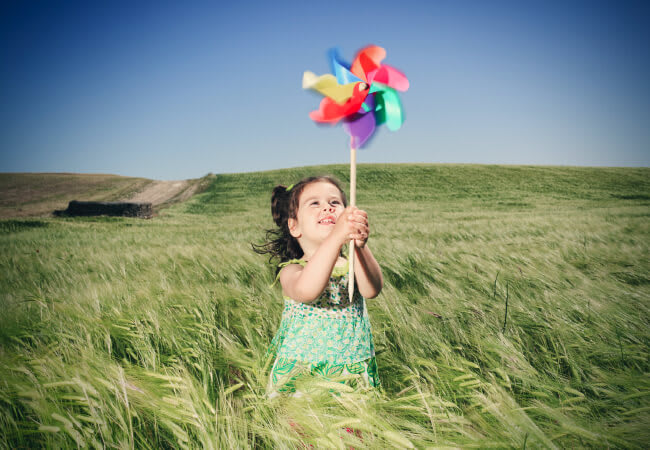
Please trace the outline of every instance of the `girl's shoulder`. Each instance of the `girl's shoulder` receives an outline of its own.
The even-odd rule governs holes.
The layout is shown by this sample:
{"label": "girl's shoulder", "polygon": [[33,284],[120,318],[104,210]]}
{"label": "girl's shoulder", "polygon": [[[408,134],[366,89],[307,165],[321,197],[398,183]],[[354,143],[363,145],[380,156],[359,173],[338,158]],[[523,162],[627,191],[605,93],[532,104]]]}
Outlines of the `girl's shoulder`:
{"label": "girl's shoulder", "polygon": [[[292,260],[285,261],[278,264],[279,269],[275,279],[271,287],[273,287],[279,280],[283,269],[288,266],[293,265],[299,265],[305,268],[307,261],[300,259],[290,259]],[[340,277],[344,276],[348,273],[349,269],[349,261],[345,258],[343,258],[343,264],[339,260],[333,269],[331,276],[334,277]]]}
{"label": "girl's shoulder", "polygon": [[282,273],[282,269],[290,265],[296,264],[301,266],[304,267],[307,263],[307,262],[301,259],[293,259],[291,260],[282,262],[278,264],[278,271],[274,281],[271,287],[275,286],[275,284],[279,281],[281,273]]}

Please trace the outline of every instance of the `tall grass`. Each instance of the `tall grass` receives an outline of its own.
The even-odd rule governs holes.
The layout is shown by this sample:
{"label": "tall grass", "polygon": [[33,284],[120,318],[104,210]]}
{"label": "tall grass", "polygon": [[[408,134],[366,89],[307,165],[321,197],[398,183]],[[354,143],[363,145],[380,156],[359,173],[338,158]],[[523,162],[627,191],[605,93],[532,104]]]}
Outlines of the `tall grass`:
{"label": "tall grass", "polygon": [[[325,166],[217,176],[209,190],[151,220],[100,218],[13,220],[0,222],[0,308],[0,447],[118,447],[299,448],[310,443],[318,448],[452,447],[643,447],[650,441],[649,284],[650,169],[639,169],[449,165],[360,165],[357,203],[370,213],[372,247],[387,280],[382,294],[368,303],[383,391],[365,393],[347,392],[344,385],[330,385],[305,398],[265,400],[264,391],[270,361],[263,356],[278,326],[283,305],[278,288],[272,288],[273,269],[249,248],[271,226],[269,193],[275,183],[290,184],[307,175],[330,173],[347,182],[347,166]],[[361,433],[346,433],[347,426]]]}

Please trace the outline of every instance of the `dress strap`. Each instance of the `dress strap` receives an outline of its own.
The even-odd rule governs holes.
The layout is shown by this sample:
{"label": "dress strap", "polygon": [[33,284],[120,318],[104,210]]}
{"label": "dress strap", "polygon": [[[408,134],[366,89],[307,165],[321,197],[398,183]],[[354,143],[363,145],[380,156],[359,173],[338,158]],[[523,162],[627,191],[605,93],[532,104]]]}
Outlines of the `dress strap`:
{"label": "dress strap", "polygon": [[293,260],[286,261],[279,264],[278,263],[279,270],[274,281],[271,285],[270,287],[274,287],[277,282],[278,282],[282,268],[286,267],[288,265],[294,264],[298,264],[304,267],[307,263],[307,262],[301,259],[291,259]]}
{"label": "dress strap", "polygon": [[[277,282],[278,282],[282,268],[292,264],[298,264],[304,267],[308,263],[302,259],[291,259],[293,260],[286,261],[277,265],[280,269],[277,274],[274,281],[269,287],[274,287]],[[346,257],[346,265],[339,267],[334,267],[332,273],[333,276],[337,277],[341,277],[347,275],[349,268],[349,261]]]}
{"label": "dress strap", "polygon": [[278,267],[282,268],[288,265],[293,264],[298,264],[303,266],[303,267],[308,263],[302,259],[291,259],[291,260],[283,262],[279,264],[278,263]]}

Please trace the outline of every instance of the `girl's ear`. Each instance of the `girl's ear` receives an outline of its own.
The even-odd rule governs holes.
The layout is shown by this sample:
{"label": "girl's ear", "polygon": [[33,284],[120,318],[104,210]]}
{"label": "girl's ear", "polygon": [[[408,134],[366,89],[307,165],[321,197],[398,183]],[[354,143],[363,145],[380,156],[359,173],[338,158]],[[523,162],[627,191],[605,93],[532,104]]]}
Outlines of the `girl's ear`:
{"label": "girl's ear", "polygon": [[289,218],[287,223],[290,233],[294,238],[298,238],[301,237],[301,233],[299,229],[297,220],[292,218]]}

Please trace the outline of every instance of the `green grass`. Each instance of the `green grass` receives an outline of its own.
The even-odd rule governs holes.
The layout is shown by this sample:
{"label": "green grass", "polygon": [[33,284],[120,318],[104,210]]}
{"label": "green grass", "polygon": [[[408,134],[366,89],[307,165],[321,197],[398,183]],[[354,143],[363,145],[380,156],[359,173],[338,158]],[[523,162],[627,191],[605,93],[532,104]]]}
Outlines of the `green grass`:
{"label": "green grass", "polygon": [[[278,326],[283,306],[278,286],[272,289],[273,268],[250,248],[271,225],[269,192],[276,183],[290,184],[307,175],[333,174],[347,184],[348,167],[339,165],[217,176],[209,189],[185,203],[172,206],[150,221],[121,218],[11,219],[0,223],[0,447],[227,447],[294,448],[305,442],[320,447],[384,448],[389,447],[645,447],[650,440],[650,250],[650,169],[444,165],[360,165],[358,169],[358,205],[370,213],[371,245],[387,280],[381,295],[368,303],[384,394],[324,393],[309,399],[263,399],[268,363],[263,356]],[[346,425],[362,431],[362,440],[341,430]],[[288,421],[297,422],[302,435]]]}

